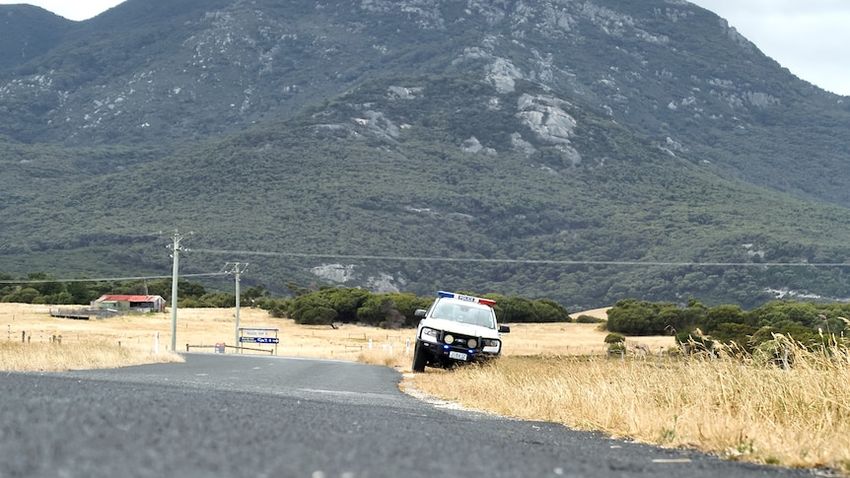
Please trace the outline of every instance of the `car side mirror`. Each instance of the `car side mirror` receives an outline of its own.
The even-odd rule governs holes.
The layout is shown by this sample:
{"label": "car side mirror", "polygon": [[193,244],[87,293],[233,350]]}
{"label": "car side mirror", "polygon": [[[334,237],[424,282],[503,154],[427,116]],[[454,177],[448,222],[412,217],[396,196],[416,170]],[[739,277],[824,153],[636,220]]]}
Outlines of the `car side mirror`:
{"label": "car side mirror", "polygon": [[423,318],[426,316],[427,312],[425,309],[416,309],[414,315],[419,318]]}
{"label": "car side mirror", "polygon": [[510,327],[505,325],[500,325],[499,328],[499,333],[510,333]]}

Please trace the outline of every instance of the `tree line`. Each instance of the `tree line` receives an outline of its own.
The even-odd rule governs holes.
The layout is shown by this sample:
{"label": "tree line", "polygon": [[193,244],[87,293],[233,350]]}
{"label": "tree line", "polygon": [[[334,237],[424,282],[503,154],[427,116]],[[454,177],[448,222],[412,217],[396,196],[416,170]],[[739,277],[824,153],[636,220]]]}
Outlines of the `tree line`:
{"label": "tree line", "polygon": [[[136,295],[158,295],[170,302],[171,296],[171,279],[116,281],[68,282],[55,281],[46,273],[31,273],[24,279],[15,278],[9,275],[0,273],[0,281],[12,283],[0,284],[0,301],[18,303],[60,305],[88,305],[99,297],[105,294]],[[208,291],[201,283],[185,280],[178,280],[178,307],[235,307],[235,294],[218,291]],[[249,305],[259,297],[267,295],[265,288],[261,286],[249,287],[240,294],[242,302]],[[22,281],[18,283],[10,282],[16,280]]]}
{"label": "tree line", "polygon": [[[385,328],[415,327],[420,320],[414,316],[416,309],[427,309],[434,300],[435,296],[420,296],[410,293],[374,293],[360,288],[325,288],[317,291],[298,291],[295,297],[284,299],[265,298],[258,301],[259,306],[270,311],[272,315],[279,317],[290,317],[298,324],[329,325],[337,323],[357,323]],[[496,294],[486,294],[482,295],[470,293],[481,297],[496,300],[495,313],[499,322],[512,323],[570,322],[569,312],[562,305],[547,299],[534,299]]]}
{"label": "tree line", "polygon": [[[325,287],[315,290],[288,283],[291,297],[274,297],[262,286],[248,287],[239,295],[242,306],[255,306],[267,310],[272,316],[292,318],[298,324],[329,325],[337,323],[356,323],[386,328],[416,327],[418,320],[414,314],[416,309],[428,309],[435,296],[421,296],[411,293],[376,293],[358,288]],[[0,284],[0,301],[33,304],[68,305],[87,305],[104,294],[131,294],[158,295],[170,302],[171,294],[171,279],[139,280],[112,282],[68,282],[52,281],[50,275],[33,272],[19,283]],[[500,323],[570,322],[569,311],[556,302],[548,299],[534,299],[496,294],[481,295],[496,301],[495,312]],[[205,308],[235,307],[234,293],[207,290],[202,284],[186,280],[178,280],[178,307]],[[0,274],[0,281],[14,281],[11,276]]]}
{"label": "tree line", "polygon": [[850,331],[850,304],[836,303],[826,304],[786,301],[772,301],[748,311],[736,305],[722,305],[708,307],[693,299],[685,306],[669,303],[643,301],[631,299],[618,302],[608,313],[607,329],[611,331],[629,335],[675,335],[680,344],[694,340],[703,342],[716,341],[726,344],[734,343],[748,351],[754,351],[761,344],[773,339],[774,333],[788,336],[807,346],[827,344],[832,340],[842,340]]}

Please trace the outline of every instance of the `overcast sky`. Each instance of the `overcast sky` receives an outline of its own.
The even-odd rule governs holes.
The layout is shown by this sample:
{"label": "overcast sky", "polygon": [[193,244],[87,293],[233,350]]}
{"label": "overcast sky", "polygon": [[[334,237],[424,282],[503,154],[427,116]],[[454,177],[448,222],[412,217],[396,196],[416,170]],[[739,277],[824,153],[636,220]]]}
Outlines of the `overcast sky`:
{"label": "overcast sky", "polygon": [[84,20],[95,16],[105,10],[123,2],[123,0],[0,0],[0,4],[16,4],[25,3],[39,6],[71,20]]}
{"label": "overcast sky", "polygon": [[[724,17],[745,36],[756,44],[761,50],[800,77],[830,91],[850,96],[850,0],[690,0]],[[26,2],[19,0],[0,0],[0,4],[27,3],[38,5],[72,20],[85,20],[121,2],[123,0],[34,0]]]}
{"label": "overcast sky", "polygon": [[791,70],[794,74],[827,90],[844,95],[850,95],[850,1],[846,0],[689,0],[694,3],[710,10],[725,18],[740,32],[759,47],[763,52]]}

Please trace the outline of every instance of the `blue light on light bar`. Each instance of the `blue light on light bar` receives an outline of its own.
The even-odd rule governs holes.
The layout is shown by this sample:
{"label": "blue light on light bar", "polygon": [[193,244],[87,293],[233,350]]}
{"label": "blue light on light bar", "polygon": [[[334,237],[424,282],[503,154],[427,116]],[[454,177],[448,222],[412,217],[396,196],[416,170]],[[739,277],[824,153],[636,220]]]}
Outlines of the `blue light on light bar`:
{"label": "blue light on light bar", "polygon": [[490,307],[494,307],[497,302],[491,299],[487,299],[444,291],[438,291],[438,298],[449,298],[486,305]]}

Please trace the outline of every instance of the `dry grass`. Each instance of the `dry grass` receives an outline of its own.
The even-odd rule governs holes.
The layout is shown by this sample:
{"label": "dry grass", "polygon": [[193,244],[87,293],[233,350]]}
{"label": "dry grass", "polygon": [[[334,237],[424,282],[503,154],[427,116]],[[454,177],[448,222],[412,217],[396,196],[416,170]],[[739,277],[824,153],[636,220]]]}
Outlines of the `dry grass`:
{"label": "dry grass", "polygon": [[[142,355],[150,354],[159,335],[160,353],[170,345],[171,318],[169,313],[139,315],[87,321],[80,321],[50,317],[48,306],[14,304],[0,304],[0,342],[20,343],[22,331],[27,333],[32,345],[49,344],[52,337],[62,335],[62,347],[80,345],[83,349],[95,342],[133,350]],[[289,319],[277,319],[258,309],[243,308],[240,313],[240,327],[278,327],[281,342],[278,348],[278,355],[340,359],[386,365],[409,370],[415,330],[386,330],[347,324],[337,329],[326,326],[302,326]],[[512,333],[504,336],[504,351],[506,355],[547,353],[565,355],[595,353],[604,353],[603,339],[606,333],[593,324],[570,324],[513,324]],[[235,309],[179,309],[177,324],[177,352],[185,351],[186,344],[212,346],[217,343],[235,344]],[[640,338],[640,341],[655,349],[673,345],[670,337]],[[191,350],[211,352],[212,348]],[[118,361],[112,366],[120,366],[124,361]],[[7,367],[3,360],[0,369]]]}
{"label": "dry grass", "polygon": [[552,421],[587,430],[601,430],[615,435],[663,445],[695,447],[737,459],[799,467],[829,467],[850,473],[850,356],[845,349],[831,359],[798,351],[798,360],[790,371],[756,363],[751,359],[674,359],[661,357],[616,359],[598,357],[506,357],[491,365],[459,369],[452,374],[427,374],[414,376],[413,386],[424,392],[474,408],[520,418]]}
{"label": "dry grass", "polygon": [[[86,321],[63,319],[50,317],[48,306],[17,304],[0,304],[0,344],[21,344],[22,332],[27,334],[26,347],[6,348],[12,352],[0,356],[0,370],[12,370],[13,357],[16,364],[14,370],[48,370],[37,358],[42,348],[49,347],[54,336],[62,336],[62,350],[81,349],[80,356],[87,356],[85,350],[93,347],[106,350],[112,348],[123,350],[123,354],[113,355],[114,361],[90,362],[90,367],[114,367],[147,362],[153,363],[171,355],[164,353],[171,342],[171,321],[169,313],[137,315]],[[356,360],[363,354],[364,359],[382,354],[396,356],[394,361],[400,364],[409,361],[405,355],[407,341],[413,338],[414,332],[410,330],[388,331],[367,327],[347,325],[336,330],[326,326],[301,326],[288,319],[271,318],[264,310],[242,308],[240,315],[240,326],[278,328],[281,343],[278,347],[278,355]],[[235,344],[235,309],[179,309],[177,321],[177,352],[186,351],[186,344],[212,346],[218,343]],[[86,364],[74,361],[67,355],[54,355],[56,362],[49,370],[66,370],[70,368],[85,368]],[[153,355],[158,336],[160,355]],[[212,348],[194,349],[190,351],[212,352]],[[245,350],[244,354],[267,353]],[[270,346],[259,346],[266,350],[272,350]],[[32,365],[24,365],[31,358]]]}
{"label": "dry grass", "polygon": [[183,361],[178,354],[164,353],[154,354],[150,352],[141,352],[133,348],[121,347],[114,343],[107,343],[96,341],[87,341],[72,345],[55,343],[51,344],[39,343],[29,344],[10,342],[0,342],[0,370],[22,372],[28,371],[51,372],[81,369],[112,368],[118,366],[125,366]]}
{"label": "dry grass", "polygon": [[374,349],[364,351],[359,353],[356,358],[358,362],[376,365],[381,365],[386,366],[400,370],[409,370],[412,362],[412,351],[388,349]]}
{"label": "dry grass", "polygon": [[[511,325],[511,333],[503,335],[504,347],[505,356],[526,355],[602,355],[607,353],[607,347],[603,339],[608,333],[598,324],[555,323],[553,324],[521,324]],[[651,352],[658,352],[676,345],[673,337],[654,336],[652,337],[632,337],[627,339],[627,345],[634,347],[640,345],[644,346]]]}

